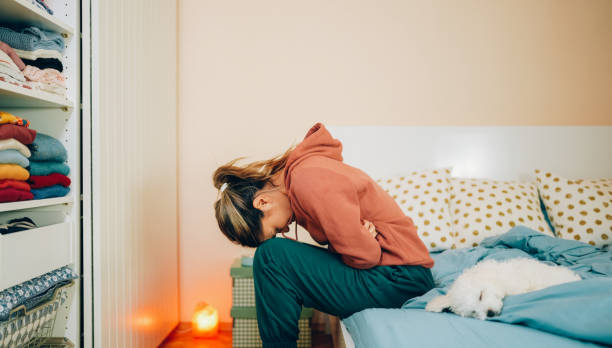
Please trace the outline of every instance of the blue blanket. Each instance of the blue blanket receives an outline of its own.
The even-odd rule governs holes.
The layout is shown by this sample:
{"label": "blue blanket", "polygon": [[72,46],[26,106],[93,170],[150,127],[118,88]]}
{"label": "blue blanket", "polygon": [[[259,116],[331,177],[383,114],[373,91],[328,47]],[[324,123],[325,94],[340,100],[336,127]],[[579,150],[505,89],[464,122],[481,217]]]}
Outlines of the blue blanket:
{"label": "blue blanket", "polygon": [[584,280],[564,284],[529,293],[506,297],[501,315],[488,320],[505,323],[522,325],[543,331],[575,339],[603,344],[612,345],[612,251],[605,251],[580,242],[550,237],[524,227],[516,227],[504,234],[484,240],[479,247],[459,250],[449,250],[433,256],[435,265],[432,271],[437,287],[422,296],[407,301],[402,308],[409,309],[423,309],[429,300],[444,293],[461,272],[482,260],[491,259],[502,260],[519,257],[533,257],[545,262],[566,266],[579,274]]}

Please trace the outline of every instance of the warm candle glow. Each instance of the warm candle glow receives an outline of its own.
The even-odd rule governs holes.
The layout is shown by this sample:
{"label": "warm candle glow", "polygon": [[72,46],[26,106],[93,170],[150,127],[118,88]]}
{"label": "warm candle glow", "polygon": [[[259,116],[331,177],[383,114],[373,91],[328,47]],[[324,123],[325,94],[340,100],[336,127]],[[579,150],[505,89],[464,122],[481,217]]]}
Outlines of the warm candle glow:
{"label": "warm candle glow", "polygon": [[196,337],[212,337],[217,335],[218,331],[218,314],[217,310],[213,307],[205,303],[200,303],[196,308],[193,315],[192,320],[192,334]]}

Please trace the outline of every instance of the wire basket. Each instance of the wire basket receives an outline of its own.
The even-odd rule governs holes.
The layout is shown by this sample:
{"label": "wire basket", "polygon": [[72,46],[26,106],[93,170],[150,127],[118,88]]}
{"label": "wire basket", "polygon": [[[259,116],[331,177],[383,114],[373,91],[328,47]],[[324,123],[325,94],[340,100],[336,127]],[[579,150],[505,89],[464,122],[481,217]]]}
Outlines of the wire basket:
{"label": "wire basket", "polygon": [[58,288],[53,292],[53,296],[47,301],[29,310],[23,305],[13,309],[10,314],[9,319],[0,323],[0,348],[10,348],[17,347],[21,348],[44,347],[72,347],[70,341],[62,339],[58,340],[47,339],[52,336],[59,312],[63,312],[69,308],[74,290],[74,281]]}

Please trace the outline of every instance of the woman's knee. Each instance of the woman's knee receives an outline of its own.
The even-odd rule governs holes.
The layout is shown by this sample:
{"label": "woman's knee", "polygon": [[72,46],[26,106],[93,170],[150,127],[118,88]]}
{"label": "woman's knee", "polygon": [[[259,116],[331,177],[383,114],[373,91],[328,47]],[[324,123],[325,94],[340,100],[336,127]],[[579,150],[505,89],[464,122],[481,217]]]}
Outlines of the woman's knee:
{"label": "woman's knee", "polygon": [[294,248],[295,241],[282,238],[271,238],[257,247],[254,257],[253,266],[255,271],[262,266],[271,262],[278,264],[285,264],[284,260],[290,256],[291,252],[290,250]]}

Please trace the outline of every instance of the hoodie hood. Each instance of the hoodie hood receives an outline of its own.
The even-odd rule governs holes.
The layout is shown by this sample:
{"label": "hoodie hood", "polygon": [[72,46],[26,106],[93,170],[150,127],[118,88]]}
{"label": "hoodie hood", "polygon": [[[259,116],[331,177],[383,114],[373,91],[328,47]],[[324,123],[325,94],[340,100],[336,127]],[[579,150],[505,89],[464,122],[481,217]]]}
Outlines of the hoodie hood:
{"label": "hoodie hood", "polygon": [[313,156],[321,156],[342,162],[343,161],[342,152],[342,144],[339,140],[332,137],[332,136],[322,123],[319,122],[312,126],[305,136],[302,142],[290,153],[284,170],[285,186],[288,191],[291,183],[291,173],[298,165],[306,159]]}

